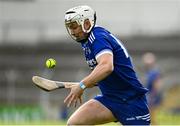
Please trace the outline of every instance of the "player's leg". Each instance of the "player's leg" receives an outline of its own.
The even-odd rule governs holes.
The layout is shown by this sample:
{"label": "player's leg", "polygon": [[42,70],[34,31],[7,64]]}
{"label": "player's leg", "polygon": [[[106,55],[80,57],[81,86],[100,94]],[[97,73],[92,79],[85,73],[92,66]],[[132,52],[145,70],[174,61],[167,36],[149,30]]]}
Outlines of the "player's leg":
{"label": "player's leg", "polygon": [[90,100],[77,109],[71,116],[68,120],[67,124],[70,125],[89,125],[102,124],[110,122],[116,121],[116,119],[113,115],[111,111],[98,101],[93,99]]}

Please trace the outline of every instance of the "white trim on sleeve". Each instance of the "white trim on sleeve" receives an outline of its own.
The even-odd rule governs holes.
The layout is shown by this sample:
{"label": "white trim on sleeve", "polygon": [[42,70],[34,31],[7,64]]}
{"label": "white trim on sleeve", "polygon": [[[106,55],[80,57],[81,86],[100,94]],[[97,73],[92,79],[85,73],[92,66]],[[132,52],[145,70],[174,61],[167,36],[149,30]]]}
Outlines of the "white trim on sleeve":
{"label": "white trim on sleeve", "polygon": [[113,52],[109,49],[105,49],[96,54],[95,58],[96,58],[97,61],[97,58],[106,53],[113,55]]}

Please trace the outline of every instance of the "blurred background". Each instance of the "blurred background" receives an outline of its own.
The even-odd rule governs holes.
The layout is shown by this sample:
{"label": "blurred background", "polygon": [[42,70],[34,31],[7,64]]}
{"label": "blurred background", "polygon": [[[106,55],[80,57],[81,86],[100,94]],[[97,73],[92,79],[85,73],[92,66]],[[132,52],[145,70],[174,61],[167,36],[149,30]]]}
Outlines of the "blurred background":
{"label": "blurred background", "polygon": [[[63,102],[64,99],[69,92],[69,90],[64,89],[51,92],[45,92],[34,86],[31,80],[33,75],[37,75],[45,77],[49,79],[64,81],[79,81],[85,77],[90,71],[85,61],[80,45],[73,41],[68,34],[64,25],[64,15],[65,11],[72,7],[79,5],[89,5],[97,12],[97,24],[106,28],[118,37],[124,43],[130,54],[139,78],[146,87],[147,80],[147,69],[142,57],[145,53],[150,52],[156,57],[156,66],[160,74],[161,84],[158,95],[162,97],[156,105],[157,111],[154,117],[155,124],[180,124],[180,0],[0,0],[0,124],[46,124],[65,124],[66,120],[76,108],[66,108]],[[93,88],[86,91],[84,97],[84,101],[86,101],[99,93],[98,88]],[[44,66],[47,58],[52,58],[56,59],[57,65],[55,69],[48,69]]]}

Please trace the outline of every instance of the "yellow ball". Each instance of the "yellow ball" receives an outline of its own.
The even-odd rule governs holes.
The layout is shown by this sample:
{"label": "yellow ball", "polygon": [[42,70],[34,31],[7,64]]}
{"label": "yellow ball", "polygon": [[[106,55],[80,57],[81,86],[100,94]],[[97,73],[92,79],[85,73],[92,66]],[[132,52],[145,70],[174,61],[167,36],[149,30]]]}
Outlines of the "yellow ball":
{"label": "yellow ball", "polygon": [[46,61],[46,67],[49,68],[54,68],[56,65],[56,60],[55,60],[51,58],[47,60]]}

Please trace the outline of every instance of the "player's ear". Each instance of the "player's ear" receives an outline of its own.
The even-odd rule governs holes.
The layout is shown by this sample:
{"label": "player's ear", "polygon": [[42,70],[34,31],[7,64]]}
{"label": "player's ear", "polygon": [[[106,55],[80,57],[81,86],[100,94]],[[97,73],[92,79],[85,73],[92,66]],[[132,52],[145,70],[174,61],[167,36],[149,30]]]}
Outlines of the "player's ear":
{"label": "player's ear", "polygon": [[91,24],[89,20],[90,19],[85,19],[84,22],[84,28],[85,30],[89,30],[90,26],[91,28]]}

